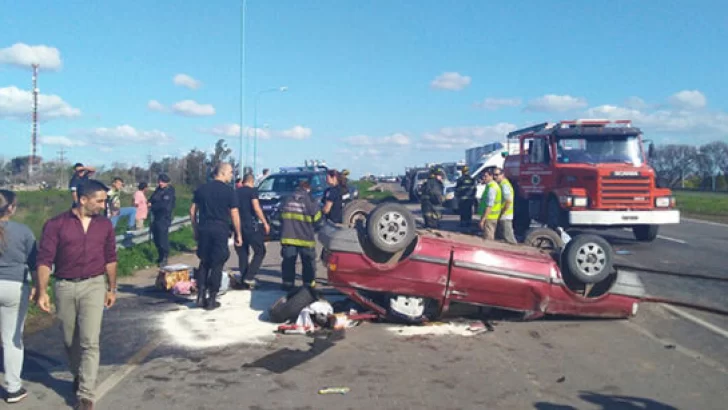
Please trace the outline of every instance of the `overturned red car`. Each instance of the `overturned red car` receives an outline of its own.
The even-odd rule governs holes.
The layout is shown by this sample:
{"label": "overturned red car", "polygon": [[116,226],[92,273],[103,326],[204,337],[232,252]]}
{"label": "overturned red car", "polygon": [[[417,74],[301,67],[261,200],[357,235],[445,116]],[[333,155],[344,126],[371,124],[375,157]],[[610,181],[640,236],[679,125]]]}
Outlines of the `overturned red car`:
{"label": "overturned red car", "polygon": [[385,317],[416,323],[435,319],[448,311],[454,302],[522,312],[525,319],[534,319],[549,314],[610,318],[626,318],[636,314],[640,298],[644,296],[644,288],[634,273],[616,270],[612,264],[612,248],[602,237],[587,234],[575,236],[562,248],[545,250],[522,244],[514,245],[485,241],[481,237],[438,230],[417,229],[414,216],[406,207],[397,203],[384,203],[376,206],[358,201],[349,205],[346,214],[351,217],[348,225],[327,224],[319,231],[318,238],[323,247],[322,257],[328,269],[328,284],[358,303]]}

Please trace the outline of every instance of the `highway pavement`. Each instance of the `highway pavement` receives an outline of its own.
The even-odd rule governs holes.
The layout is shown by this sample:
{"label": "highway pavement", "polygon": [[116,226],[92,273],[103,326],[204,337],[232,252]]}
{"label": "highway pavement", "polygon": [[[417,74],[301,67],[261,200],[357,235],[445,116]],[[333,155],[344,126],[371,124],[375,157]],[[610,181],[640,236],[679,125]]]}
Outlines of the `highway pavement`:
{"label": "highway pavement", "polygon": [[[374,408],[501,409],[723,409],[728,376],[728,338],[715,331],[722,328],[720,319],[687,309],[682,310],[717,325],[714,330],[656,304],[643,304],[636,317],[629,320],[584,320],[550,319],[527,322],[497,321],[492,332],[474,334],[466,329],[472,318],[446,325],[406,327],[383,323],[365,323],[347,330],[342,338],[273,334],[275,325],[265,322],[267,308],[280,294],[273,285],[280,281],[280,249],[278,243],[269,243],[259,291],[230,291],[222,297],[223,307],[211,313],[192,308],[188,300],[153,289],[154,270],[143,271],[119,285],[123,295],[116,306],[105,313],[98,408],[115,409],[187,408],[192,409],[369,409]],[[28,409],[65,408],[71,403],[70,382],[57,325],[26,336],[25,377],[30,396],[21,406]],[[696,249],[710,237],[725,238],[722,226],[689,224],[685,229],[664,230],[662,238],[651,244],[635,244],[627,232],[612,232],[615,248],[632,252],[621,256],[625,262],[647,266],[672,265],[671,270],[692,268],[719,269],[720,259],[690,262],[684,249]],[[664,278],[642,276],[649,292],[719,304],[726,302],[715,285],[673,285]],[[326,387],[349,387],[347,394],[321,395],[317,390]],[[194,254],[177,256],[171,261],[196,265]],[[233,255],[227,266],[234,270],[238,263]],[[320,264],[316,275],[325,278],[325,271]],[[721,270],[700,273],[726,274]],[[455,216],[446,217],[455,225]]]}

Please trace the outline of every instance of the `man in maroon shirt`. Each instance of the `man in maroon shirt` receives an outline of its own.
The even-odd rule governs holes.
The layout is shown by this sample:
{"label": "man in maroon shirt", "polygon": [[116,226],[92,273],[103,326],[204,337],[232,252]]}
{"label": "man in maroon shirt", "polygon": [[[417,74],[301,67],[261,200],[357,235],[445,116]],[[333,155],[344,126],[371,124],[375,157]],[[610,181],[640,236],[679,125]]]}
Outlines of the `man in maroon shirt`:
{"label": "man in maroon shirt", "polygon": [[[61,322],[64,341],[74,379],[74,390],[78,397],[80,409],[92,409],[99,365],[99,339],[104,307],[111,308],[116,298],[117,259],[115,235],[110,219],[103,216],[108,188],[97,180],[88,180],[79,185],[77,191],[79,201],[77,206],[47,221],[43,229],[38,252],[38,280],[36,286],[36,302],[41,310],[50,313],[50,299],[46,291],[51,270],[54,266],[57,315]],[[109,283],[104,279],[105,272]]]}

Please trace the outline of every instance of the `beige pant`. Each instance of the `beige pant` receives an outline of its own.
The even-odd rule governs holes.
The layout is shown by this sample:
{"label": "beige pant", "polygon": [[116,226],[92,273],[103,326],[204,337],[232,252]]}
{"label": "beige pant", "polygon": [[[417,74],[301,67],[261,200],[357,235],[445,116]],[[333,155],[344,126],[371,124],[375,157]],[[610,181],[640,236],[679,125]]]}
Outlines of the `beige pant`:
{"label": "beige pant", "polygon": [[485,240],[495,241],[495,235],[498,222],[497,220],[486,220],[484,229],[483,233]]}
{"label": "beige pant", "polygon": [[144,219],[136,219],[135,224],[136,230],[140,230],[144,228]]}
{"label": "beige pant", "polygon": [[512,244],[516,244],[517,242],[515,238],[513,227],[513,220],[509,220],[499,219],[498,224],[499,237],[505,240],[505,242]]}
{"label": "beige pant", "polygon": [[57,308],[57,316],[61,322],[63,337],[70,365],[70,370],[74,377],[79,377],[79,386],[78,397],[94,400],[100,356],[99,343],[106,291],[105,275],[100,276],[78,282],[74,282],[63,280],[55,280],[55,296]]}

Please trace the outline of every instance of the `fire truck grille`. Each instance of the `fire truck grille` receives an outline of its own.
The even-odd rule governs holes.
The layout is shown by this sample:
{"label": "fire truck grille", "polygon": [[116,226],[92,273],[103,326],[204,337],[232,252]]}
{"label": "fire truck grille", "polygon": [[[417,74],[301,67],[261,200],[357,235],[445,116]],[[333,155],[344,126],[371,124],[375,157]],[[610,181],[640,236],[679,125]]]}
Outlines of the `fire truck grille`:
{"label": "fire truck grille", "polygon": [[603,176],[600,181],[600,193],[601,205],[605,207],[644,208],[651,208],[652,204],[650,178],[646,176],[617,177],[613,176]]}

